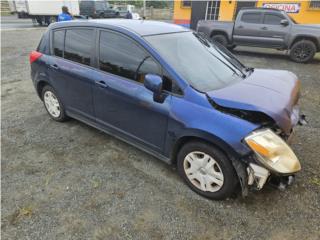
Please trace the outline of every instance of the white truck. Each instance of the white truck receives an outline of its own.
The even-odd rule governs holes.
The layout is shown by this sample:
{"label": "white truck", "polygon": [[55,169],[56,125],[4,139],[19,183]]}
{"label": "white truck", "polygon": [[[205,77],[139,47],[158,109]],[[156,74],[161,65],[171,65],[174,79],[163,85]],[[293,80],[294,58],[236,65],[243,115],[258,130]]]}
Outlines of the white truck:
{"label": "white truck", "polygon": [[19,18],[31,18],[35,24],[37,23],[40,25],[46,24],[48,25],[51,23],[56,21],[58,15],[62,12],[61,8],[64,6],[68,7],[70,14],[75,17],[80,17],[79,0],[50,0],[52,1],[44,0],[14,0],[13,2],[17,13]]}

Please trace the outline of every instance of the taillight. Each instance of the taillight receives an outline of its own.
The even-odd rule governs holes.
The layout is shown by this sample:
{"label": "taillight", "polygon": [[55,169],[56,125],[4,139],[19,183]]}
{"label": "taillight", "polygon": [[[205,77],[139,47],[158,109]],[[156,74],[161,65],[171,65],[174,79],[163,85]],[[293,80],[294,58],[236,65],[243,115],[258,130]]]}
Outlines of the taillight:
{"label": "taillight", "polygon": [[29,56],[29,58],[30,64],[31,64],[42,56],[42,53],[36,51],[32,51]]}

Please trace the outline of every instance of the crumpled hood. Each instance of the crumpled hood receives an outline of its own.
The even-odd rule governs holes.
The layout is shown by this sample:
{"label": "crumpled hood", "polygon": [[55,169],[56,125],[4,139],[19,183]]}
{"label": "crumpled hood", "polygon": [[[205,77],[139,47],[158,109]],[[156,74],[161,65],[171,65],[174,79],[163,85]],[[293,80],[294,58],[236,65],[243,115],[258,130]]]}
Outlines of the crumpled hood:
{"label": "crumpled hood", "polygon": [[299,117],[299,109],[297,106],[298,99],[299,97],[300,83],[296,75],[288,71],[260,69],[255,69],[253,73],[242,81],[224,88],[208,92],[207,95],[217,104],[223,107],[237,109],[260,112],[264,113],[273,119],[284,132],[290,133],[292,127],[297,124]]}

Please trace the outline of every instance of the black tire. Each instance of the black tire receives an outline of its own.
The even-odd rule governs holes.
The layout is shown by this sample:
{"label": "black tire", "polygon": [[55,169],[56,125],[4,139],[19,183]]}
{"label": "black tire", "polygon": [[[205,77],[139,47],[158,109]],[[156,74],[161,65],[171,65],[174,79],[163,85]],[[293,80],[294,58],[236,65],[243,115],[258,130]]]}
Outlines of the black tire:
{"label": "black tire", "polygon": [[236,48],[236,45],[231,45],[227,46],[227,48],[230,52],[231,51],[235,48]]}
{"label": "black tire", "polygon": [[228,43],[228,40],[227,39],[224,35],[220,34],[216,34],[218,35],[214,35],[211,37],[212,41],[216,42],[220,44],[225,47],[227,47]]}
{"label": "black tire", "polygon": [[57,22],[57,18],[55,16],[51,16],[49,20],[49,26],[52,22],[53,23]]}
{"label": "black tire", "polygon": [[312,60],[317,50],[316,46],[312,41],[308,40],[302,40],[293,44],[293,45],[290,50],[290,58],[294,61],[300,63],[306,63]]}
{"label": "black tire", "polygon": [[43,25],[43,23],[42,18],[36,18],[37,23],[41,26]]}
{"label": "black tire", "polygon": [[[177,165],[178,171],[180,175],[185,181],[190,188],[197,193],[207,198],[218,200],[222,200],[232,196],[232,195],[236,193],[236,189],[239,185],[238,177],[234,168],[231,162],[225,154],[220,150],[214,146],[200,141],[193,141],[184,145],[181,149],[178,154],[177,161]],[[223,183],[220,189],[214,192],[207,191],[203,191],[194,185],[189,179],[184,169],[184,161],[186,156],[192,152],[202,152],[208,155],[214,159],[218,164],[223,175]]]}
{"label": "black tire", "polygon": [[[50,85],[47,85],[43,87],[41,94],[41,98],[44,104],[44,106],[50,117],[54,120],[59,122],[63,122],[69,119],[70,118],[66,115],[64,106],[63,105],[56,92]],[[54,94],[55,97],[59,104],[59,108],[60,112],[59,116],[53,116],[48,109],[45,102],[45,95],[48,91]]]}

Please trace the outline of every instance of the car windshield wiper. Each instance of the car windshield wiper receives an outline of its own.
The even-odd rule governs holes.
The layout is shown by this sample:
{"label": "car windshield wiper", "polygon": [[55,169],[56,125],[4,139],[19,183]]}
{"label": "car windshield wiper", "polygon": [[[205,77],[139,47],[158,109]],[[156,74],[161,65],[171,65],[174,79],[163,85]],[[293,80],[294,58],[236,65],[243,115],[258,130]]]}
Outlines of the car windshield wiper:
{"label": "car windshield wiper", "polygon": [[196,38],[197,36],[197,38],[201,43],[207,47],[210,47],[210,45],[207,40],[200,35],[196,33],[193,33]]}
{"label": "car windshield wiper", "polygon": [[254,71],[254,68],[252,67],[245,67],[244,69],[247,73],[248,71],[250,76]]}
{"label": "car windshield wiper", "polygon": [[[214,54],[214,53],[208,50],[210,54],[216,58],[217,59],[224,64],[238,76],[243,78],[247,77],[246,76],[236,65],[228,55],[227,56],[229,57],[230,61],[229,60],[227,64],[223,59],[222,59]],[[211,44],[210,43],[208,40],[199,34],[195,33],[193,33],[202,44],[209,48],[213,46],[220,54],[221,55],[225,55],[227,54],[223,53],[220,49],[217,49],[217,47]]]}

